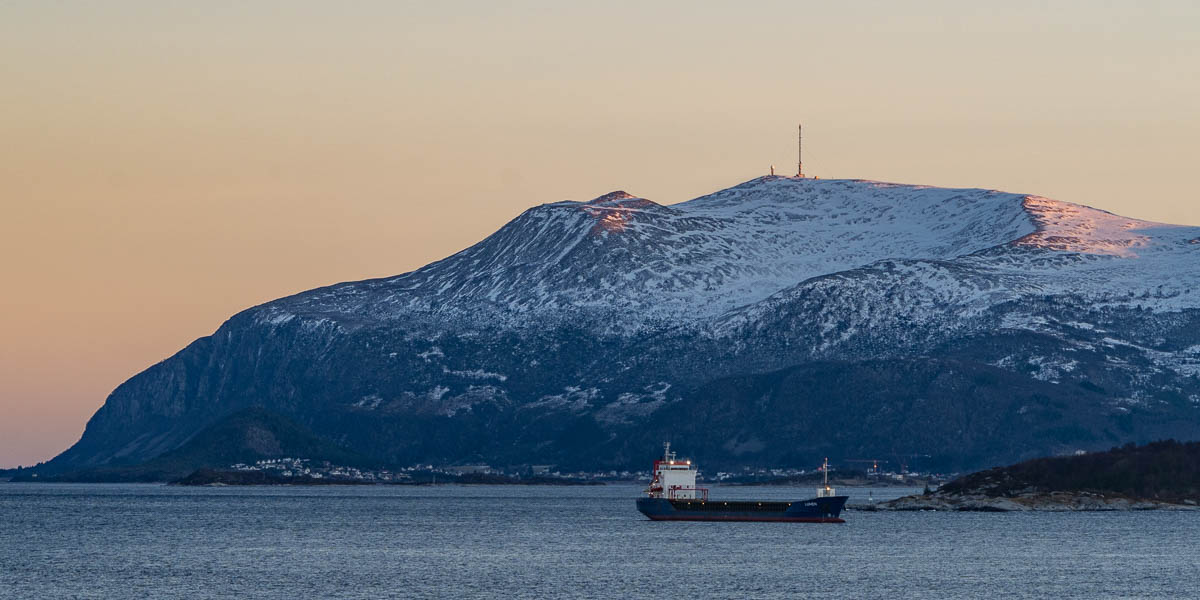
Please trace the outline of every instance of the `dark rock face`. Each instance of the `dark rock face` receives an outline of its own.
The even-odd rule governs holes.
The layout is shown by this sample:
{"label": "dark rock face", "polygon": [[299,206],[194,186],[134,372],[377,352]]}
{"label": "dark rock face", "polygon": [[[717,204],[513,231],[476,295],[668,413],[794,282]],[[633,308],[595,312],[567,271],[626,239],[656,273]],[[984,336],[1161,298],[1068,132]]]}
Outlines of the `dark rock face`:
{"label": "dark rock face", "polygon": [[946,484],[936,492],[902,498],[882,504],[878,508],[889,510],[1017,511],[1036,510],[1056,511],[1073,510],[1195,510],[1200,499],[1200,443],[1181,443],[1171,439],[1138,446],[1132,444],[1102,452],[1036,459],[973,473]]}
{"label": "dark rock face", "polygon": [[[202,428],[181,445],[145,461],[136,461],[132,464],[114,461],[98,466],[85,464],[62,472],[45,474],[41,481],[53,480],[75,482],[159,482],[179,479],[198,469],[225,469],[236,463],[252,464],[262,459],[301,458],[317,461],[329,461],[336,464],[364,467],[375,466],[375,461],[332,443],[289,418],[255,406],[229,414]],[[23,480],[33,480],[33,472],[22,472],[18,477]]]}
{"label": "dark rock face", "polygon": [[561,202],[531,209],[476,246],[407,275],[320,288],[246,310],[175,355],[120,385],[91,420],[81,441],[43,468],[49,472],[138,463],[178,447],[210,423],[250,405],[283,414],[340,446],[389,463],[557,464],[564,467],[641,467],[666,436],[709,468],[738,464],[810,466],[823,457],[922,455],[913,468],[963,469],[1062,452],[1165,437],[1200,438],[1200,250],[1192,243],[1198,228],[1161,226],[1049,200],[978,190],[948,190],[856,182],[765,178],[671,207],[615,193],[588,203]]}

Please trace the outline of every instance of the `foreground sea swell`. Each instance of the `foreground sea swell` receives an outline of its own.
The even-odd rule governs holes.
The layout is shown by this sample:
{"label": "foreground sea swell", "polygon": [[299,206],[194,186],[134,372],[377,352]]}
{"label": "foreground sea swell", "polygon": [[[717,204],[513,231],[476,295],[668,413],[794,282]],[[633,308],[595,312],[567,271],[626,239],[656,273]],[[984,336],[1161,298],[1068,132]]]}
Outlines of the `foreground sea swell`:
{"label": "foreground sea swell", "polygon": [[[847,512],[844,526],[767,523],[660,523],[648,521],[633,508],[640,487],[426,486],[184,488],[158,485],[0,484],[0,598],[286,598],[309,597],[368,598],[573,598],[653,596],[791,598],[1127,598],[1200,597],[1200,568],[1196,563],[1195,540],[1200,538],[1200,512],[1041,513]],[[715,487],[713,499],[794,499],[813,495],[809,487]],[[916,489],[848,489],[852,504],[898,497]]]}

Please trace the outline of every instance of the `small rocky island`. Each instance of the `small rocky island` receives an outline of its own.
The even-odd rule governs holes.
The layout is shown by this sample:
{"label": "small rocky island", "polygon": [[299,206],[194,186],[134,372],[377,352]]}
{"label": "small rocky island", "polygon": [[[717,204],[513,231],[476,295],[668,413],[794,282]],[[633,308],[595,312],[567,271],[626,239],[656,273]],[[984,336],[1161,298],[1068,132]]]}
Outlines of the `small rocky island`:
{"label": "small rocky island", "polygon": [[1136,446],[1132,444],[1102,452],[1030,460],[1013,465],[976,472],[945,484],[936,491],[901,498],[876,505],[875,510],[921,511],[929,510],[997,512],[1023,511],[1197,510],[1200,502],[1200,442],[1183,443],[1167,440]]}

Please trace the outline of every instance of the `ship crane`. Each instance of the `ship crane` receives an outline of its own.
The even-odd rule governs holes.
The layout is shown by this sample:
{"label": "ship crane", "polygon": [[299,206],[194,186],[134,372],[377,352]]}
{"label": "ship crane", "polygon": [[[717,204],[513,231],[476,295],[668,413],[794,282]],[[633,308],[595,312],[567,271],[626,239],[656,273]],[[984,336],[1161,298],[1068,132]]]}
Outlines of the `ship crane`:
{"label": "ship crane", "polygon": [[835,490],[829,484],[828,474],[830,469],[828,458],[825,458],[821,467],[819,469],[824,473],[823,486],[817,489],[817,498],[833,497],[836,496]]}

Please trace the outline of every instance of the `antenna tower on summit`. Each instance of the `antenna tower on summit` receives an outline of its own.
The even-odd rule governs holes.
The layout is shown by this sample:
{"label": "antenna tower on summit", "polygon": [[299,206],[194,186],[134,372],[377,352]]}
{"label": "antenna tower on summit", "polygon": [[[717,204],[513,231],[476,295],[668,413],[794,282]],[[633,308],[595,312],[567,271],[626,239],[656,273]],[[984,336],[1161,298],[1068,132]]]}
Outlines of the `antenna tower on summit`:
{"label": "antenna tower on summit", "polygon": [[802,123],[798,127],[798,167],[797,178],[804,178],[802,163]]}

